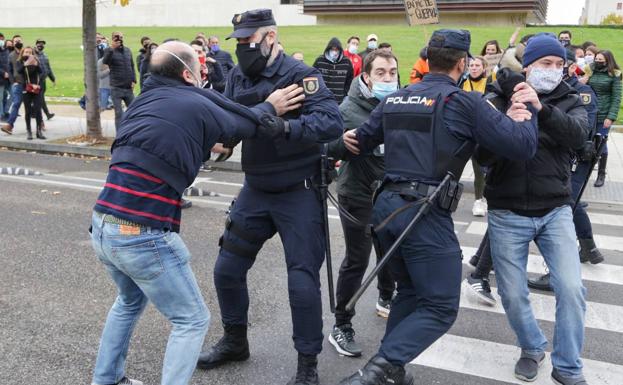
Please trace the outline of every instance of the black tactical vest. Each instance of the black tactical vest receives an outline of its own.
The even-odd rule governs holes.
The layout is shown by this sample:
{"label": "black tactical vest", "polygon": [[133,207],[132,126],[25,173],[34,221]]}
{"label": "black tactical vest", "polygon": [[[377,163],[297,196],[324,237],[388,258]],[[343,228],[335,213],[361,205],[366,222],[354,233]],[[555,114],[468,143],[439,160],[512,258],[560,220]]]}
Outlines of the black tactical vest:
{"label": "black tactical vest", "polygon": [[449,132],[445,125],[443,117],[445,104],[450,96],[460,90],[456,86],[445,84],[421,82],[400,91],[384,100],[383,117],[386,175],[397,175],[406,180],[435,184],[439,183],[450,170],[458,180],[467,161],[473,152],[474,144],[456,137]]}

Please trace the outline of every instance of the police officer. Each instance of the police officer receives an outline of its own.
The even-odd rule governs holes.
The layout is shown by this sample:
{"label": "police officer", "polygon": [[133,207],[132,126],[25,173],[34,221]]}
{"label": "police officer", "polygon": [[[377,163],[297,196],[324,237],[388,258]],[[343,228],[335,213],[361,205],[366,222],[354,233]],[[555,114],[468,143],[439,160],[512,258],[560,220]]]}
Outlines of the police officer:
{"label": "police officer", "polygon": [[[588,115],[588,121],[591,132],[583,149],[576,154],[576,164],[571,178],[572,194],[574,200],[578,201],[573,214],[573,219],[576,233],[580,246],[580,261],[584,263],[589,262],[596,264],[603,262],[604,258],[594,241],[592,225],[585,208],[578,202],[580,191],[590,172],[591,162],[596,155],[592,139],[596,132],[596,122],[598,109],[596,96],[591,87],[579,81],[576,73],[577,65],[574,51],[567,50],[567,62],[565,68],[566,72],[563,80],[577,91]],[[552,276],[548,273],[533,279],[528,279],[528,286],[535,289],[549,291],[553,291],[549,281]]]}
{"label": "police officer", "polygon": [[[536,93],[525,82],[516,85],[517,101],[505,116],[476,93],[466,93],[456,86],[466,67],[471,34],[464,30],[438,30],[432,34],[427,50],[430,73],[421,81],[386,97],[372,113],[369,120],[357,129],[344,133],[345,146],[355,153],[367,153],[381,143],[385,144],[385,175],[382,190],[375,204],[372,221],[377,225],[394,213],[394,218],[377,231],[382,250],[387,250],[419,209],[417,201],[431,193],[450,170],[458,179],[476,144],[512,159],[527,159],[536,152],[537,137],[536,116],[540,106]],[[424,351],[450,328],[456,318],[459,306],[461,271],[461,250],[453,228],[451,213],[457,202],[447,198],[461,189],[455,182],[449,192],[444,194],[407,236],[390,264],[392,274],[398,283],[398,293],[392,305],[384,337],[378,353],[359,371],[342,381],[342,385],[413,384],[413,378],[403,367]]]}
{"label": "police officer", "polygon": [[[342,120],[335,99],[324,83],[318,71],[284,54],[278,48],[278,31],[270,9],[258,9],[235,15],[233,19],[234,31],[229,37],[238,39],[236,51],[238,65],[229,74],[225,95],[235,101],[247,106],[254,106],[273,114],[272,105],[263,102],[273,90],[296,84],[303,85],[305,95],[292,99],[292,106],[297,108],[281,116],[283,127],[273,135],[273,139],[242,140],[242,168],[245,173],[245,183],[229,215],[215,267],[214,276],[225,334],[217,344],[199,357],[198,368],[210,369],[231,361],[246,360],[249,356],[247,333],[249,299],[246,276],[264,242],[279,233],[283,244],[288,273],[288,289],[292,314],[294,347],[298,352],[298,366],[296,375],[288,383],[300,385],[318,384],[317,359],[322,347],[322,311],[320,291],[320,269],[325,256],[322,206],[313,187],[319,172],[321,143],[337,139],[342,133]],[[230,147],[235,146],[236,142],[224,144]]]}

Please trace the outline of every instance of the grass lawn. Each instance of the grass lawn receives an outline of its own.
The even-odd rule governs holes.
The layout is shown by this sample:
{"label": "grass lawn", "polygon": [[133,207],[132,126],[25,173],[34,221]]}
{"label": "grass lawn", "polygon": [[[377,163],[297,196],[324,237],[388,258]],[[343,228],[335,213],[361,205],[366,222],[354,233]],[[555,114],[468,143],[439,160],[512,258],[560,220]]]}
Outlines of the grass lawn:
{"label": "grass lawn", "polygon": [[[417,59],[419,52],[436,26],[414,27],[402,26],[377,26],[369,27],[358,25],[354,26],[326,26],[280,27],[280,40],[288,53],[299,51],[304,53],[306,63],[311,65],[317,56],[321,54],[330,38],[336,36],[344,43],[350,35],[357,35],[364,39],[370,33],[376,33],[382,42],[390,42],[399,60],[400,75],[403,83],[407,83],[411,67]],[[77,28],[59,28],[37,29],[24,28],[19,30],[9,29],[1,30],[8,38],[16,33],[22,34],[26,45],[34,44],[35,39],[41,37],[47,41],[46,51],[49,57],[58,82],[56,88],[49,86],[47,95],[52,96],[80,97],[83,93],[83,63],[81,46],[81,30]],[[200,31],[220,36],[222,48],[232,53],[235,59],[235,40],[225,41],[224,37],[230,32],[232,28],[218,27],[159,28],[155,27],[123,27],[126,45],[132,50],[135,58],[138,53],[140,36],[146,35],[159,42],[172,36],[188,42]],[[623,68],[623,31],[619,29],[578,28],[572,28],[574,43],[580,43],[589,40],[595,42],[599,47],[612,50],[619,63]],[[473,27],[469,28],[472,33],[472,53],[477,54],[487,40],[497,39],[504,48],[515,27]],[[544,31],[557,33],[560,27],[525,28],[520,34]],[[115,28],[107,27],[98,30],[109,37]],[[623,121],[623,107],[618,120]]]}

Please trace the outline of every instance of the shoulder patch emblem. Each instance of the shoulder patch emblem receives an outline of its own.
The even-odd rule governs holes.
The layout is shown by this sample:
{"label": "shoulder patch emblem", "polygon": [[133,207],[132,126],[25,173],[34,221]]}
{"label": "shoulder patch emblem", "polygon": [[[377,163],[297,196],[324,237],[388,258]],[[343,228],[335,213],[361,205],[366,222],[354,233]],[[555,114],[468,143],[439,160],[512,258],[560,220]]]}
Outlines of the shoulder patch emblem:
{"label": "shoulder patch emblem", "polygon": [[580,93],[580,96],[582,101],[584,105],[587,105],[591,103],[591,94],[589,93]]}
{"label": "shoulder patch emblem", "polygon": [[303,79],[303,85],[304,91],[306,95],[310,95],[314,94],[318,91],[319,87],[319,81],[317,77],[308,77]]}

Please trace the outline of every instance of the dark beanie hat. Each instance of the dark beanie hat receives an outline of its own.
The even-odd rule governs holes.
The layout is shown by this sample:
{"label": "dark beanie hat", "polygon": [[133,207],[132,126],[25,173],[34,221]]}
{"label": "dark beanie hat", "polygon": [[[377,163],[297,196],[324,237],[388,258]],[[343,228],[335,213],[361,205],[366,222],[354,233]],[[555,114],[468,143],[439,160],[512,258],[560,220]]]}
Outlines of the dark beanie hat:
{"label": "dark beanie hat", "polygon": [[523,56],[523,68],[527,67],[534,62],[539,59],[546,56],[556,56],[566,60],[566,54],[565,49],[559,41],[552,34],[544,33],[540,33],[529,39]]}

